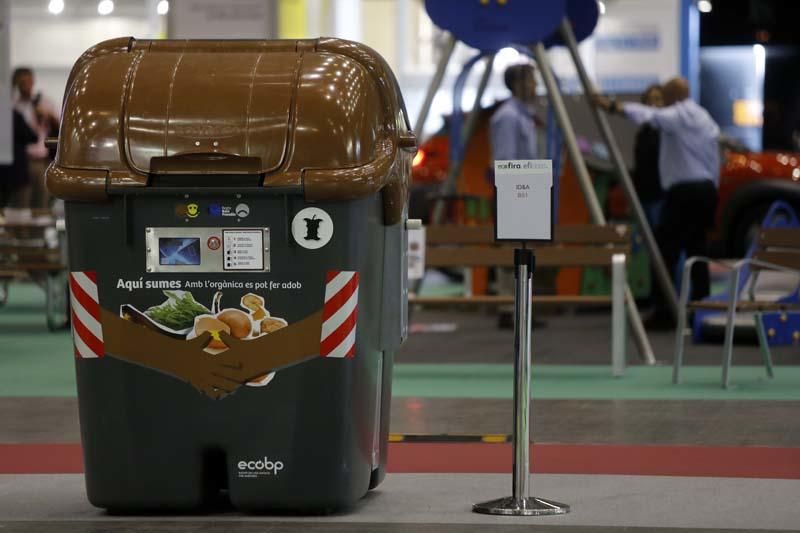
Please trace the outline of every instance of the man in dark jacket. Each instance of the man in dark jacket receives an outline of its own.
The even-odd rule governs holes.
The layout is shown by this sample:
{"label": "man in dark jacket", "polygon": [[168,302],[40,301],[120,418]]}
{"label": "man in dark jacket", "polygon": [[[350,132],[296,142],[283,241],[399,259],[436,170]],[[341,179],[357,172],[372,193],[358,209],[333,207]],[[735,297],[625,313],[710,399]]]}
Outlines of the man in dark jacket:
{"label": "man in dark jacket", "polygon": [[35,91],[35,81],[33,69],[26,67],[19,67],[14,70],[12,77],[12,83],[15,94],[14,108],[22,115],[30,128],[37,133],[37,139],[28,145],[27,150],[31,189],[26,207],[48,207],[50,202],[44,181],[45,172],[54,155],[53,151],[47,148],[45,144],[45,138],[58,136],[59,120],[57,116],[55,105],[39,92]]}
{"label": "man in dark jacket", "polygon": [[14,108],[13,113],[13,162],[9,165],[0,165],[0,207],[10,206],[15,207],[26,207],[30,205],[31,183],[27,150],[27,144],[38,142],[38,134],[29,127],[23,115]]}
{"label": "man in dark jacket", "polygon": [[[663,190],[660,183],[659,160],[659,151],[660,135],[658,130],[649,123],[644,123],[637,131],[634,144],[634,166],[633,179],[635,187],[651,228],[655,229],[659,224],[661,208],[663,204]],[[641,102],[645,105],[656,107],[663,107],[663,93],[660,85],[650,85],[641,96]]]}

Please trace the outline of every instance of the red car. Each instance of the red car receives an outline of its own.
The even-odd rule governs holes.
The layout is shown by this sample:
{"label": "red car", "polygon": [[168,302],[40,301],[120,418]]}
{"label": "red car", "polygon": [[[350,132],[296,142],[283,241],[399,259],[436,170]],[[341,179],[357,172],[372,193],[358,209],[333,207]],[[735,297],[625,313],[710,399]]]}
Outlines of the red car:
{"label": "red car", "polygon": [[[721,169],[715,245],[720,254],[731,257],[742,256],[755,235],[762,219],[772,202],[779,200],[787,201],[800,212],[800,153],[782,152],[770,152],[756,153],[732,149],[727,149]],[[476,133],[466,151],[468,155],[459,184],[459,193],[491,197],[492,191],[487,178],[487,170],[490,166],[487,138],[488,120],[497,105],[483,109]],[[448,131],[446,127],[422,143],[413,164],[413,189],[425,189],[446,180],[449,163]],[[618,219],[629,218],[629,208],[622,188],[616,185],[609,192],[607,210],[610,217]],[[617,130],[628,127],[630,131],[617,131],[624,152],[627,148],[625,142],[631,143],[636,126],[623,121],[613,123]],[[587,158],[591,168],[593,159],[590,154]],[[581,133],[581,124],[576,122],[576,129]],[[598,166],[609,166],[607,162]],[[592,142],[582,142],[586,146]]]}
{"label": "red car", "polygon": [[717,212],[717,230],[725,246],[725,250],[729,255],[742,256],[756,235],[759,226],[771,203],[777,200],[786,200],[800,213],[800,154],[787,152],[766,152],[758,153],[729,151],[724,159],[720,174],[719,205]]}

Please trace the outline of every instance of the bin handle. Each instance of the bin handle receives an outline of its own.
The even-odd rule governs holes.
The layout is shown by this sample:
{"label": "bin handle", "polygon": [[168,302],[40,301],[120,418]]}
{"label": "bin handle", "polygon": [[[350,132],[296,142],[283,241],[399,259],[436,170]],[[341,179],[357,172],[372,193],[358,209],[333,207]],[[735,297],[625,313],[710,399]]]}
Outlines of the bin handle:
{"label": "bin handle", "polygon": [[383,188],[389,180],[388,175],[394,162],[397,146],[396,141],[387,136],[376,143],[375,158],[368,163],[355,167],[333,168],[319,168],[303,169],[303,184],[306,200],[312,202],[335,200],[349,200],[359,198],[376,192]]}
{"label": "bin handle", "polygon": [[217,152],[189,152],[172,155],[152,157],[150,161],[150,174],[216,174],[220,173],[229,174],[262,174],[262,161],[260,157],[253,157]]}
{"label": "bin handle", "polygon": [[398,136],[398,147],[403,150],[408,151],[412,151],[416,152],[418,145],[417,139],[415,135],[411,130],[405,133]]}
{"label": "bin handle", "polygon": [[[334,200],[350,200],[359,198],[382,191],[384,206],[384,224],[393,225],[400,221],[406,201],[408,184],[403,171],[393,168],[396,162],[397,149],[400,145],[399,141],[387,136],[378,140],[373,161],[357,167],[341,168],[324,168],[304,169],[302,176],[304,192],[306,200],[313,203]],[[410,166],[410,157],[407,162]]]}

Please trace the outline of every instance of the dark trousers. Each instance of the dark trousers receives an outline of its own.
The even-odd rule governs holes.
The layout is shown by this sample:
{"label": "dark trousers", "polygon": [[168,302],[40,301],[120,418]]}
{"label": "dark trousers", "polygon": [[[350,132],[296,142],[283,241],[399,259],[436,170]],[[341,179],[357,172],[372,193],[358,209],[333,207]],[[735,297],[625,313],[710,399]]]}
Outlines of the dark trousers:
{"label": "dark trousers", "polygon": [[[660,221],[656,231],[656,237],[669,274],[674,275],[680,258],[681,252],[685,252],[687,258],[698,255],[704,256],[708,254],[707,237],[708,232],[713,226],[718,198],[716,187],[710,180],[679,183],[671,187],[666,193]],[[708,265],[700,262],[693,267],[691,275],[691,300],[707,297],[710,291],[710,278]],[[661,291],[657,289],[654,293],[654,301],[657,313],[668,313],[668,307]]]}

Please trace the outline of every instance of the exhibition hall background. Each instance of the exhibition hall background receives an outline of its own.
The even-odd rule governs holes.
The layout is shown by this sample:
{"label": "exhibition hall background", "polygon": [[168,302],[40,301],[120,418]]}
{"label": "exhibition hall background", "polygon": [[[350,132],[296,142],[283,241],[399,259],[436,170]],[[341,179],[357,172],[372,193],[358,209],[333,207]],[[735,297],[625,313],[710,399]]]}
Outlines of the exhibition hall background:
{"label": "exhibition hall background", "polygon": [[[0,0],[0,20],[8,21],[0,27],[0,62],[0,78],[7,79],[15,65],[31,66],[35,71],[38,91],[55,103],[61,100],[70,67],[84,50],[105,39],[128,35],[143,38],[306,38],[312,36],[333,36],[364,42],[382,54],[398,77],[413,122],[419,110],[444,38],[428,18],[421,0],[183,0],[114,0],[112,13],[100,15],[97,0]],[[696,80],[698,71],[697,8],[690,0],[604,0],[601,19],[595,33],[580,46],[586,65],[599,86],[607,92],[637,93],[650,84],[680,74]],[[442,116],[452,108],[452,84],[461,66],[475,51],[459,44],[444,83],[435,101],[424,131],[431,134],[442,126]],[[509,64],[520,61],[518,52],[507,48],[494,60],[494,73],[482,102],[486,106],[508,96],[501,74]],[[565,50],[551,50],[554,68],[567,92],[577,90],[577,79]],[[481,68],[476,70],[464,93],[462,104],[466,109],[472,105]],[[3,95],[9,86],[1,83]],[[0,94],[0,102],[10,101]]]}

